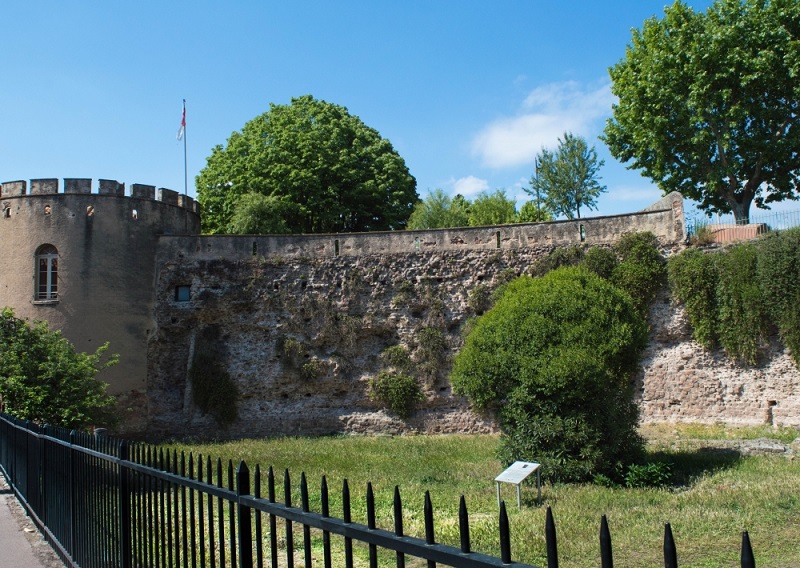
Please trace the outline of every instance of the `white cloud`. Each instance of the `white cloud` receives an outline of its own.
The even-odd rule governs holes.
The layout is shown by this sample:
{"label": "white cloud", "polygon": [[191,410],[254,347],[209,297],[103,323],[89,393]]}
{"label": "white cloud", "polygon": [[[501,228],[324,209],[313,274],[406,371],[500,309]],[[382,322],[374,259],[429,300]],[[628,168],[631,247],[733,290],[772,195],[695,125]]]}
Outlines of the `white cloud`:
{"label": "white cloud", "polygon": [[463,196],[468,197],[489,189],[489,184],[487,180],[478,178],[474,176],[467,176],[454,181],[453,184],[454,193],[463,195]]}
{"label": "white cloud", "polygon": [[473,154],[479,157],[484,165],[493,168],[506,168],[532,163],[534,156],[544,147],[554,148],[558,138],[568,131],[587,138],[597,136],[602,124],[600,120],[608,116],[614,99],[608,81],[598,85],[584,85],[571,81],[542,85],[531,91],[522,104],[521,112],[516,116],[499,119],[489,124],[473,138],[472,145]]}

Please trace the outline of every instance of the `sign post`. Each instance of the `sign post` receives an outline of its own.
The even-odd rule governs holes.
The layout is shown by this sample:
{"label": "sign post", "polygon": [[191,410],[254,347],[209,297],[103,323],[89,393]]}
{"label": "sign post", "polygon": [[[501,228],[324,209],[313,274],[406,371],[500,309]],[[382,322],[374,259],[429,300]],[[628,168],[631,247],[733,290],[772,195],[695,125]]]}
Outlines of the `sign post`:
{"label": "sign post", "polygon": [[522,482],[533,473],[536,472],[537,478],[537,490],[538,494],[537,501],[541,506],[541,477],[539,469],[540,463],[517,461],[495,478],[497,489],[498,506],[501,502],[500,489],[500,483],[502,482],[516,485],[517,499],[518,508],[521,508],[521,492],[520,487]]}

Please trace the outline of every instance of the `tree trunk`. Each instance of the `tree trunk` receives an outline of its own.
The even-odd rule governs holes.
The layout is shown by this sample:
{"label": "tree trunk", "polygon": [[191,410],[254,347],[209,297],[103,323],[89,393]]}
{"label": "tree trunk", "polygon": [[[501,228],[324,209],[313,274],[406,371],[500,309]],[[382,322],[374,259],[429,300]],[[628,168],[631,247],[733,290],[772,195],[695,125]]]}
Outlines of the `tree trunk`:
{"label": "tree trunk", "polygon": [[752,198],[750,199],[742,199],[740,203],[734,199],[730,201],[732,212],[734,216],[735,222],[737,225],[742,224],[749,224],[749,214]]}

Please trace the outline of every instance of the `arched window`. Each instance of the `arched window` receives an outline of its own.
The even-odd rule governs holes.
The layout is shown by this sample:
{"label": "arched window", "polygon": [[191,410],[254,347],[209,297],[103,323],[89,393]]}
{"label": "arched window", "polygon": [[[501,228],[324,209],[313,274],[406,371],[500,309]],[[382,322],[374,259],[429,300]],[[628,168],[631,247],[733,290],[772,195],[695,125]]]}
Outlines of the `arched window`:
{"label": "arched window", "polygon": [[53,300],[57,299],[58,250],[52,245],[46,244],[39,247],[36,252],[36,300]]}

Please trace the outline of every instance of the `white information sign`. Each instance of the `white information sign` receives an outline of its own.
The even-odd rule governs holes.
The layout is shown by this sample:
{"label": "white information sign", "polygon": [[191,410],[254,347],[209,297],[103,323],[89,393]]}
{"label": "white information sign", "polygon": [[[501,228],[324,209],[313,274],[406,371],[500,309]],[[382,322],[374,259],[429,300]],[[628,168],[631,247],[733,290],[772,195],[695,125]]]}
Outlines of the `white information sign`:
{"label": "white information sign", "polygon": [[516,485],[517,493],[517,501],[518,507],[521,507],[521,500],[520,487],[522,482],[528,477],[535,472],[537,476],[537,481],[538,503],[541,504],[541,479],[539,469],[541,464],[533,462],[516,461],[499,475],[495,479],[497,487],[498,506],[501,500],[500,493],[500,482]]}

